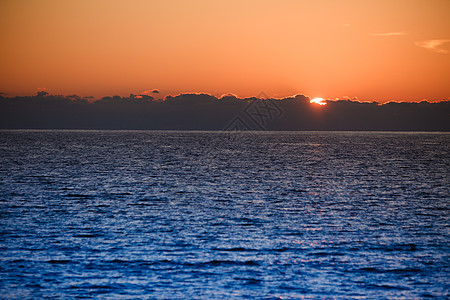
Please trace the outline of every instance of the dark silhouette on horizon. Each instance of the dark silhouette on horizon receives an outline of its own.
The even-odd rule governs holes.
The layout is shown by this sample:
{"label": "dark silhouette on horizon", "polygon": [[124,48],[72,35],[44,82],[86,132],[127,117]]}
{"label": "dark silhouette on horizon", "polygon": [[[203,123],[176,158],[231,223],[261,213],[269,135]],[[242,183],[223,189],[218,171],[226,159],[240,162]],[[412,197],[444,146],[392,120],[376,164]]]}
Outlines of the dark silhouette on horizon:
{"label": "dark silhouette on horizon", "polygon": [[[238,98],[232,95],[227,95],[220,98],[207,94],[183,94],[175,96],[166,96],[164,100],[157,100],[151,95],[131,95],[127,97],[113,96],[90,102],[87,97],[52,95],[40,90],[35,96],[17,97],[7,97],[0,93],[0,128],[5,129],[144,129],[167,130],[231,130],[235,129],[250,130],[347,130],[402,131],[450,131],[450,101],[443,101],[432,103],[425,101],[380,104],[347,100],[327,100],[327,105],[321,106],[310,103],[308,96],[300,95],[280,99]],[[157,89],[148,94],[159,94]]]}

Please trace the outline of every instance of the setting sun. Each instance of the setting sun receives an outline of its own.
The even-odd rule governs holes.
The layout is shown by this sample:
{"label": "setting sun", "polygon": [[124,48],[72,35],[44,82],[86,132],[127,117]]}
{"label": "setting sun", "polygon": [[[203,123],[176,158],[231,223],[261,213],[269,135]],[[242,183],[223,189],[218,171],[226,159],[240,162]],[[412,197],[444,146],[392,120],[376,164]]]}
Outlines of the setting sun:
{"label": "setting sun", "polygon": [[310,103],[312,103],[320,105],[325,105],[327,104],[323,98],[314,98],[310,100]]}

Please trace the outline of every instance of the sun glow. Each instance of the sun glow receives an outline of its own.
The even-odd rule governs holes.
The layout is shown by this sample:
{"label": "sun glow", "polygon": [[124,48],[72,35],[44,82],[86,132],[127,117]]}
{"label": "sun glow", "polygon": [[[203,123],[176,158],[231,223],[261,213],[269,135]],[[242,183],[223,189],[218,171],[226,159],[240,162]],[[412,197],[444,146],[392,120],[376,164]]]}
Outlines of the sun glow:
{"label": "sun glow", "polygon": [[323,98],[313,98],[315,99],[311,99],[310,102],[311,103],[317,104],[320,105],[325,105],[327,104],[324,100]]}

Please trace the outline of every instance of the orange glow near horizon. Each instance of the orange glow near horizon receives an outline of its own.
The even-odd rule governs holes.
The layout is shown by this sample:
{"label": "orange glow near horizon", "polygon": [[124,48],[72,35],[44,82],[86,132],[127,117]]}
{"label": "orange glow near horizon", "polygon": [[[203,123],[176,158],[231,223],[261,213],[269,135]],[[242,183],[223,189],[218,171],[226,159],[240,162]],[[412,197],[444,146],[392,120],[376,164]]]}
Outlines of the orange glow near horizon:
{"label": "orange glow near horizon", "polygon": [[270,97],[280,98],[297,94],[320,95],[327,99],[357,98],[363,101],[400,101],[441,100],[450,98],[450,22],[448,16],[450,0],[366,0],[319,0],[315,1],[299,0],[171,0],[115,0],[2,0],[0,4],[0,93],[9,96],[35,94],[38,88],[44,88],[52,94],[91,96],[98,98],[104,96],[138,94],[144,91],[156,89],[162,92],[158,97],[190,92],[204,92],[217,96],[232,93],[240,97],[251,97],[263,92]]}

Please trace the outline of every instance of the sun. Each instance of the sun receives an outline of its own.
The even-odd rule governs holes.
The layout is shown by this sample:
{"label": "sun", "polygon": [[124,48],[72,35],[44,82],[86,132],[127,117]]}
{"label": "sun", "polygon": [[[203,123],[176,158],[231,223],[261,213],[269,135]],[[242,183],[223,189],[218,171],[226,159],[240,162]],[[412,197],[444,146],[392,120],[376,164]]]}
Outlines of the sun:
{"label": "sun", "polygon": [[311,99],[310,102],[311,103],[317,104],[320,105],[325,105],[327,104],[323,98],[313,98],[315,99]]}

